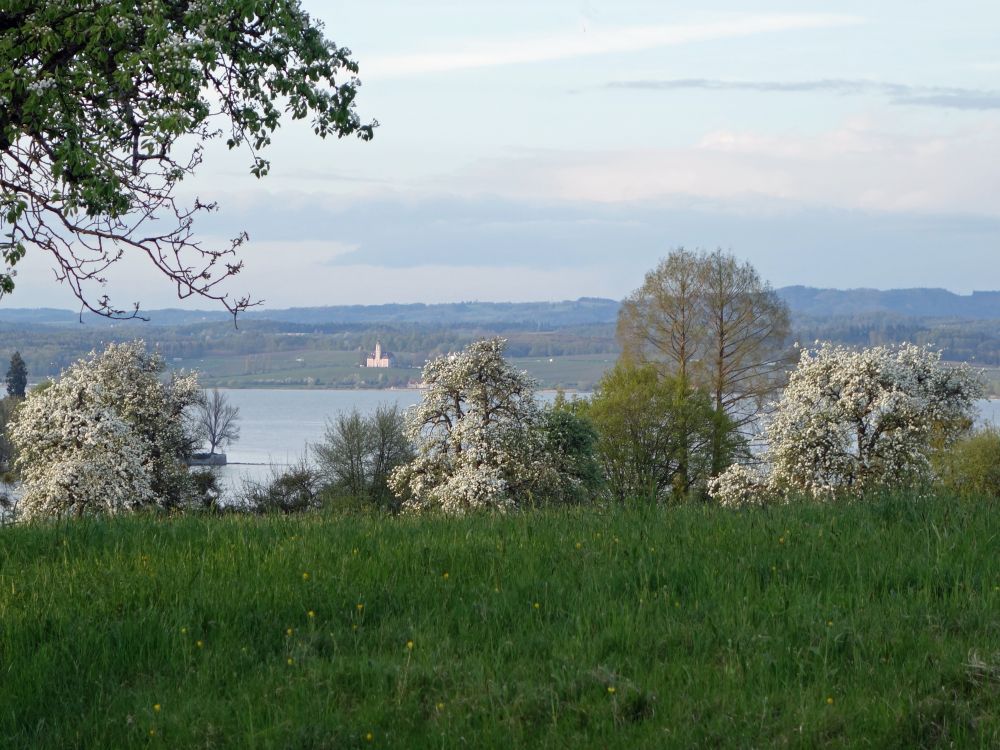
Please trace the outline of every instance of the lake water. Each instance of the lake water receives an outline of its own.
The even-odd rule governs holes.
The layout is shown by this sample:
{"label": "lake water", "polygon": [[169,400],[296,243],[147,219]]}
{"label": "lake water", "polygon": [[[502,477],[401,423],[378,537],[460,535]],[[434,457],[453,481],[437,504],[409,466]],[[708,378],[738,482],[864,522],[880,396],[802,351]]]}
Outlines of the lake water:
{"label": "lake water", "polygon": [[[231,487],[237,485],[242,478],[261,479],[271,474],[272,470],[295,462],[307,456],[308,446],[323,441],[326,424],[340,413],[356,408],[365,415],[380,404],[396,404],[405,409],[420,401],[421,392],[417,390],[288,390],[266,389],[221,389],[234,406],[240,409],[240,440],[226,449],[230,465],[223,469],[222,476]],[[979,401],[980,422],[1000,425],[1000,399]],[[554,397],[554,392],[542,392],[539,397],[546,402]]]}
{"label": "lake water", "polygon": [[228,485],[235,485],[243,478],[259,479],[270,475],[272,466],[279,468],[296,462],[307,456],[309,446],[321,442],[328,422],[339,414],[357,408],[363,415],[372,411],[380,404],[396,404],[403,408],[417,404],[422,394],[417,390],[287,390],[265,389],[220,389],[232,404],[240,409],[240,439],[225,449],[229,465],[220,472]]}
{"label": "lake water", "polygon": [[[327,423],[341,413],[356,407],[361,413],[368,413],[380,404],[398,404],[402,409],[417,404],[422,394],[417,390],[288,390],[266,389],[221,389],[232,404],[240,409],[240,440],[226,448],[229,465],[220,470],[224,483],[230,487],[238,487],[243,479],[259,480],[267,477],[274,471],[308,456],[308,447],[323,440]],[[1000,399],[979,401],[980,422],[1000,425]],[[541,392],[540,399],[547,402],[554,397],[554,392]]]}

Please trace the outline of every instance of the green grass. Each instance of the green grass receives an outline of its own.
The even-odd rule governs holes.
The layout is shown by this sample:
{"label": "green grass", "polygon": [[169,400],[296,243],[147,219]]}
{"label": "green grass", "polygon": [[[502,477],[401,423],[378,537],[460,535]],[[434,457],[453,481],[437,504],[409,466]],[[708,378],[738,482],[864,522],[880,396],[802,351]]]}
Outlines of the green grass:
{"label": "green grass", "polygon": [[5,748],[233,747],[238,748],[465,747],[838,747],[1000,746],[1000,510],[997,502],[889,499],[843,507],[798,506],[742,513],[706,508],[544,511],[503,518],[399,518],[322,515],[292,518],[131,518],[0,530],[0,744]]}
{"label": "green grass", "polygon": [[575,389],[587,391],[593,390],[597,383],[606,372],[613,367],[618,355],[606,354],[569,355],[550,357],[519,357],[509,358],[510,363],[518,369],[527,370],[531,376],[537,379],[543,388],[556,388]]}

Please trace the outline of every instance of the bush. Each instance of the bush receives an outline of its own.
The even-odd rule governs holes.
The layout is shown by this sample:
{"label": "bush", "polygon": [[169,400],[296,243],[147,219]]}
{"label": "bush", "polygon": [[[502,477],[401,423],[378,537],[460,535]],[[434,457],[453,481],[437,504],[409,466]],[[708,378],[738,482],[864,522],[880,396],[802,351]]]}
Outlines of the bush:
{"label": "bush", "polygon": [[283,471],[273,468],[271,475],[267,480],[259,481],[245,479],[235,501],[236,507],[244,511],[257,514],[280,513],[287,514],[319,509],[322,505],[322,484],[319,472],[303,460],[288,467]]}
{"label": "bush", "polygon": [[702,493],[711,471],[715,441],[719,434],[728,434],[725,451],[731,455],[737,448],[735,430],[719,428],[719,420],[726,420],[725,416],[716,413],[706,393],[690,387],[683,379],[660,375],[653,365],[634,366],[620,363],[602,379],[586,413],[598,429],[597,453],[603,468],[609,495],[618,502],[641,499],[652,502],[684,499],[691,493]]}
{"label": "bush", "polygon": [[212,467],[190,471],[191,491],[188,506],[193,509],[218,512],[222,510],[221,502],[224,494],[218,471]]}
{"label": "bush", "polygon": [[963,496],[985,496],[1000,497],[1000,429],[990,426],[958,440],[951,446],[940,451],[934,458],[934,465],[941,484],[950,491]]}
{"label": "bush", "polygon": [[396,510],[399,506],[387,485],[388,477],[396,467],[412,459],[413,453],[410,443],[404,432],[404,416],[398,405],[379,405],[372,414],[363,417],[357,409],[340,415],[327,425],[324,443],[312,447],[320,471],[334,493]]}
{"label": "bush", "polygon": [[603,480],[600,466],[597,461],[595,450],[599,435],[591,420],[582,414],[582,409],[558,400],[554,406],[543,410],[540,428],[544,435],[548,453],[553,457],[554,467],[558,475],[552,501],[565,504],[577,504],[589,502],[599,493]]}

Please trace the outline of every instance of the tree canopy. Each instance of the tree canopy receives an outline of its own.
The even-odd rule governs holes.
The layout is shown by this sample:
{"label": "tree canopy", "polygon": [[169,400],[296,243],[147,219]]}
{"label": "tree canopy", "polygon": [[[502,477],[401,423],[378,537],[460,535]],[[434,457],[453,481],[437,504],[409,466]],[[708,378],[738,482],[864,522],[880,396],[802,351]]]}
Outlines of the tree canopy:
{"label": "tree canopy", "polygon": [[18,398],[24,398],[26,394],[27,380],[27,367],[19,351],[15,351],[10,360],[10,364],[6,376],[6,387],[8,395]]}
{"label": "tree canopy", "polygon": [[526,373],[515,370],[504,358],[505,340],[497,338],[471,343],[465,350],[432,360],[423,368],[423,380],[427,387],[419,404],[407,413],[407,434],[417,447],[415,459],[396,468],[389,479],[390,488],[403,500],[403,510],[417,511],[437,507],[447,513],[459,514],[478,509],[506,511],[549,496],[559,480],[542,425],[541,413],[535,399],[534,382]]}
{"label": "tree canopy", "polygon": [[200,165],[206,141],[223,137],[229,148],[249,146],[252,173],[261,178],[270,166],[261,154],[285,114],[297,120],[311,116],[315,134],[371,138],[376,123],[362,123],[354,108],[359,83],[350,51],[325,39],[321,26],[293,0],[9,0],[0,6],[0,247],[5,265],[0,271],[0,295],[13,291],[16,263],[31,249],[50,253],[58,277],[89,310],[113,317],[137,314],[138,302],[128,313],[100,292],[108,268],[126,253],[142,255],[175,285],[179,297],[199,296],[219,301],[235,314],[253,303],[249,296],[233,298],[218,285],[242,269],[235,250],[248,238],[242,233],[220,248],[203,245],[192,228],[196,213],[213,210],[216,204],[196,198],[189,205],[179,201],[174,189]]}
{"label": "tree canopy", "polygon": [[200,398],[196,376],[173,374],[164,382],[165,362],[158,354],[147,352],[142,341],[110,345],[104,351],[77,362],[46,388],[32,390],[16,413],[11,431],[24,492],[17,511],[22,519],[122,512],[149,506],[172,508],[180,505],[191,495],[191,483],[184,461],[193,443],[183,412]]}
{"label": "tree canopy", "polygon": [[729,421],[719,420],[713,440],[712,474],[725,469],[730,437],[725,430],[745,430],[753,426],[767,401],[781,388],[786,368],[791,362],[787,345],[790,327],[788,307],[749,263],[740,263],[733,255],[722,252],[689,251],[682,248],[673,251],[646,275],[643,285],[622,302],[617,331],[625,362],[654,364],[663,374],[675,377],[708,393],[717,412],[727,415]]}

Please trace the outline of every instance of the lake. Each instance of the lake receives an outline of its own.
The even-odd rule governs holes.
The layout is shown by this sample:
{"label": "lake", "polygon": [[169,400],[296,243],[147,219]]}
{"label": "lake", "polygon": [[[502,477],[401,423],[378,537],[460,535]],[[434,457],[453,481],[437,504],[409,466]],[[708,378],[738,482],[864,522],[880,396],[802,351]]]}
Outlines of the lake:
{"label": "lake", "polygon": [[308,446],[323,441],[327,423],[341,413],[356,408],[364,415],[382,404],[397,404],[403,409],[420,401],[421,390],[289,390],[267,389],[220,389],[232,404],[240,409],[240,439],[225,449],[229,463],[220,473],[228,485],[236,485],[241,478],[259,479],[270,475],[272,466],[278,467],[294,463],[307,456]]}
{"label": "lake", "polygon": [[[307,456],[308,446],[322,441],[327,423],[339,414],[355,407],[364,415],[380,404],[397,404],[404,409],[420,401],[421,390],[295,390],[263,389],[220,389],[234,406],[240,409],[240,440],[225,450],[230,464],[221,471],[224,479],[229,486],[237,486],[242,478],[259,479],[269,476],[273,469],[293,463]],[[1000,425],[1000,399],[979,401],[980,422]],[[542,401],[554,399],[555,392],[545,391],[539,394]]]}
{"label": "lake", "polygon": [[[420,390],[290,390],[268,389],[220,389],[234,406],[240,409],[240,440],[225,449],[230,464],[221,469],[221,477],[228,487],[238,487],[243,479],[259,480],[270,476],[272,472],[306,457],[310,446],[323,440],[327,423],[341,413],[356,407],[361,413],[368,413],[380,404],[398,404],[402,409],[416,404],[421,398]],[[979,401],[980,422],[1000,425],[1000,399]],[[556,395],[552,390],[539,393],[541,401],[549,401]]]}
{"label": "lake", "polygon": [[[259,480],[270,476],[274,471],[307,457],[309,446],[323,441],[327,424],[339,414],[357,408],[363,415],[371,412],[380,404],[395,404],[404,409],[419,402],[423,391],[412,389],[387,390],[297,390],[263,389],[220,389],[232,404],[240,409],[240,439],[225,449],[229,463],[220,473],[226,485],[237,488],[243,479]],[[554,399],[556,391],[540,391],[537,397],[545,403]]]}

